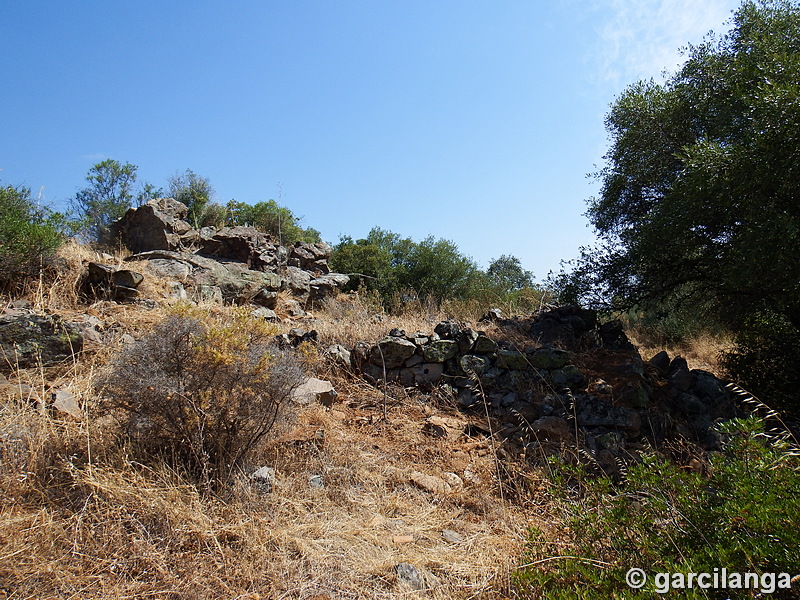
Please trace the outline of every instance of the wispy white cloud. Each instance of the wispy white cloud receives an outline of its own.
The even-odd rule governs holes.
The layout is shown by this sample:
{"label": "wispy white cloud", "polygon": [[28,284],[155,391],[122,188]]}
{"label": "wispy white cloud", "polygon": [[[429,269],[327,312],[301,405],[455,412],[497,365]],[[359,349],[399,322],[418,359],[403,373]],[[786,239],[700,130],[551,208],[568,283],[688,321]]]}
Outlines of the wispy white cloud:
{"label": "wispy white cloud", "polygon": [[659,78],[664,71],[673,72],[684,60],[680,50],[690,44],[698,44],[710,30],[719,33],[726,31],[733,11],[740,4],[733,0],[609,0],[597,1],[593,7],[599,20],[596,26],[599,48],[596,56],[599,61],[598,74],[604,83],[620,87],[640,79]]}

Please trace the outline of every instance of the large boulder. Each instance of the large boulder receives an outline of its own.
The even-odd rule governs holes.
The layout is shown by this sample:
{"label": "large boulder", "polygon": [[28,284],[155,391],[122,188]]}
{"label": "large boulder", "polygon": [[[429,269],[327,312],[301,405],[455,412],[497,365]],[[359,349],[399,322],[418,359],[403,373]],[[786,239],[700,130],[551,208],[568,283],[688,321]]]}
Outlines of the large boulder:
{"label": "large boulder", "polygon": [[304,270],[322,274],[326,274],[330,272],[327,262],[332,254],[332,248],[327,244],[323,242],[315,243],[308,243],[296,242],[289,250],[288,260],[287,264],[291,267],[297,267]]}
{"label": "large boulder", "polygon": [[275,273],[250,270],[245,264],[233,261],[221,261],[189,253],[162,251],[151,251],[130,256],[128,260],[146,260],[156,262],[156,271],[164,273],[184,273],[188,268],[187,282],[193,285],[195,299],[203,301],[217,299],[224,302],[243,304],[254,302],[258,303],[263,291],[277,291],[281,285],[281,278]]}
{"label": "large boulder", "polygon": [[18,367],[25,368],[50,365],[70,359],[82,350],[83,338],[77,326],[67,322],[58,316],[38,313],[15,312],[0,315],[0,372],[12,372]]}
{"label": "large boulder", "polygon": [[234,227],[226,227],[213,232],[206,232],[201,243],[201,253],[225,259],[246,263],[250,268],[258,270],[278,270],[281,256],[287,251],[271,241],[271,236],[248,226],[238,226]]}
{"label": "large boulder", "polygon": [[135,253],[157,250],[180,250],[196,246],[200,240],[200,234],[184,220],[188,213],[186,205],[170,198],[152,199],[143,206],[129,209],[122,218],[111,224],[110,229],[113,236],[120,239],[125,246]]}

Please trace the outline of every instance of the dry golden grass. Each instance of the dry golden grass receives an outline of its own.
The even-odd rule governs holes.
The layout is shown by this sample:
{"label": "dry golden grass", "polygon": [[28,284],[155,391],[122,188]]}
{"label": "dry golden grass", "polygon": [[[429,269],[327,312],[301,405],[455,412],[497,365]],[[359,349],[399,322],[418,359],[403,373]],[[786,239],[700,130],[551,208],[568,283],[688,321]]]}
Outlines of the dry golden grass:
{"label": "dry golden grass", "polygon": [[[381,396],[343,383],[343,402],[330,410],[315,405],[302,410],[293,429],[267,447],[263,460],[278,470],[274,491],[262,494],[244,479],[229,499],[203,497],[171,471],[131,463],[102,424],[92,424],[92,410],[85,421],[60,421],[24,407],[6,405],[0,419],[4,447],[0,528],[0,577],[12,597],[126,598],[130,597],[405,598],[410,591],[397,583],[393,566],[406,561],[433,573],[440,583],[423,595],[433,598],[496,598],[508,591],[508,575],[520,555],[530,517],[523,507],[502,503],[487,440],[473,442],[453,433],[449,439],[429,438],[421,433],[424,416],[433,410],[414,403],[390,407],[388,423],[381,420],[375,407]],[[407,477],[412,469],[431,474],[471,471],[474,479],[448,494],[432,494],[414,486]],[[444,529],[456,530],[464,541],[454,544],[441,537]],[[309,477],[321,475],[325,488],[311,487]]]}
{"label": "dry golden grass", "polygon": [[[511,480],[528,481],[530,490],[539,489],[538,476],[522,464],[506,463],[506,481],[498,481],[493,446],[488,438],[467,438],[462,431],[451,429],[445,439],[423,434],[425,418],[450,411],[427,397],[412,395],[399,388],[383,393],[358,379],[332,369],[311,349],[304,353],[308,369],[332,379],[340,395],[331,410],[319,405],[305,407],[267,444],[253,470],[265,464],[277,469],[277,482],[269,494],[254,486],[245,473],[227,496],[206,496],[161,463],[141,464],[132,460],[115,421],[98,413],[93,381],[123,345],[123,335],[143,333],[169,311],[166,302],[152,309],[103,301],[83,307],[67,293],[76,284],[66,276],[52,295],[42,294],[34,302],[40,308],[55,309],[68,318],[83,314],[96,315],[113,335],[107,345],[90,346],[79,361],[57,369],[17,371],[16,378],[30,382],[43,395],[54,385],[73,391],[86,411],[83,419],[40,413],[27,403],[0,399],[0,584],[8,598],[284,598],[288,599],[369,598],[497,599],[511,596],[510,574],[522,555],[528,529],[547,500]],[[375,341],[392,327],[428,331],[443,317],[430,311],[379,321],[362,303],[344,298],[308,319],[279,324],[282,331],[294,325],[317,329],[323,342],[351,344],[360,339]],[[413,484],[409,476],[413,470],[436,477],[455,472],[463,481],[449,492],[430,493]],[[394,567],[401,562],[410,563],[434,576],[429,590],[414,591],[398,581]],[[441,535],[445,529],[454,530],[461,539],[450,542]],[[73,265],[96,258],[75,254]],[[312,476],[321,476],[324,487],[310,485]],[[229,309],[210,305],[202,309],[221,312]],[[518,486],[514,494],[500,486]]]}
{"label": "dry golden grass", "polygon": [[671,358],[681,356],[686,359],[690,369],[700,369],[715,373],[721,373],[720,357],[723,352],[732,349],[734,340],[728,335],[716,335],[706,332],[702,332],[679,344],[672,344],[666,343],[661,340],[655,340],[634,328],[629,328],[626,332],[632,343],[637,346],[643,359],[648,360],[662,350],[666,350]]}

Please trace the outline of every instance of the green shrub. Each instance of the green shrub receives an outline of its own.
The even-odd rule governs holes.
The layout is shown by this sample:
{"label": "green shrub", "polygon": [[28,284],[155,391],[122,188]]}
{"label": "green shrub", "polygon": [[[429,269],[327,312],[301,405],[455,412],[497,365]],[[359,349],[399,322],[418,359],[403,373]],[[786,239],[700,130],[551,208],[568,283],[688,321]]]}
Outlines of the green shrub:
{"label": "green shrub", "polygon": [[[723,451],[711,457],[709,478],[650,455],[630,470],[624,485],[614,485],[607,478],[591,479],[578,467],[560,467],[560,483],[569,483],[559,504],[564,515],[557,542],[534,530],[526,562],[530,564],[515,575],[520,590],[529,597],[558,598],[648,598],[659,597],[653,579],[657,573],[712,573],[715,567],[742,573],[797,573],[800,530],[796,523],[800,510],[800,461],[787,445],[771,441],[762,434],[762,424],[754,419],[729,421],[721,430],[725,440]],[[696,588],[681,590],[680,598],[756,597],[745,590],[705,590]],[[629,568],[638,567],[648,575],[648,583],[639,592],[628,587],[624,579]],[[798,597],[797,583],[789,595],[776,592],[775,597]]]}
{"label": "green shrub", "polygon": [[126,420],[134,447],[145,461],[160,456],[207,489],[217,489],[228,481],[246,462],[253,451],[278,421],[292,392],[302,381],[303,373],[295,359],[276,350],[269,343],[275,332],[271,325],[255,320],[244,311],[227,318],[206,316],[197,309],[183,309],[183,312],[169,316],[133,345],[123,350],[100,383],[105,409],[120,411]]}
{"label": "green shrub", "polygon": [[27,276],[38,272],[44,259],[62,244],[63,238],[60,232],[62,217],[44,208],[37,207],[31,198],[29,188],[9,186],[0,187],[0,284],[4,286],[14,282],[15,278]]}
{"label": "green shrub", "polygon": [[736,335],[734,349],[723,355],[722,365],[728,376],[759,397],[770,398],[773,406],[789,412],[796,417],[800,417],[800,400],[797,391],[800,386],[800,330],[788,320],[777,314],[767,314],[763,313],[751,317]]}

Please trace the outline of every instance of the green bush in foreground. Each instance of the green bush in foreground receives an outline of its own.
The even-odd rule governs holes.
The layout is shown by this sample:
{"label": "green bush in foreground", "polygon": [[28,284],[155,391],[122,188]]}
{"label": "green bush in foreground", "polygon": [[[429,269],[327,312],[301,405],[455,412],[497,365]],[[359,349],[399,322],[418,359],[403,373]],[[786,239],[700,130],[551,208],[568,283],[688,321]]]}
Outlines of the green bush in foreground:
{"label": "green bush in foreground", "polygon": [[28,188],[7,185],[0,188],[0,284],[8,284],[16,277],[37,273],[40,267],[42,259],[55,250],[64,241],[60,231],[60,215],[51,213],[45,208],[37,207],[32,199]]}
{"label": "green bush in foreground", "polygon": [[[618,487],[605,478],[591,480],[581,468],[555,465],[559,488],[572,490],[572,498],[566,492],[559,503],[564,515],[559,543],[552,542],[553,534],[545,538],[540,531],[533,531],[525,566],[515,575],[519,589],[530,597],[557,598],[654,598],[665,592],[655,581],[657,573],[720,573],[724,567],[728,573],[788,573],[794,576],[800,571],[800,526],[800,459],[787,445],[771,442],[763,435],[761,422],[752,419],[731,421],[722,427],[725,440],[723,451],[712,456],[708,478],[651,455],[630,470],[626,482]],[[696,584],[690,589],[673,589],[666,597],[697,598],[756,598],[760,589],[700,589]],[[638,591],[626,585],[626,574],[633,566],[647,573],[647,583]],[[776,579],[774,598],[800,598],[800,584],[795,582],[792,590],[779,590]]]}

